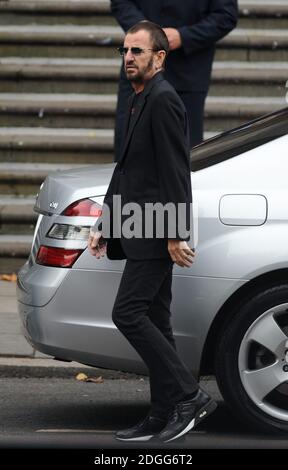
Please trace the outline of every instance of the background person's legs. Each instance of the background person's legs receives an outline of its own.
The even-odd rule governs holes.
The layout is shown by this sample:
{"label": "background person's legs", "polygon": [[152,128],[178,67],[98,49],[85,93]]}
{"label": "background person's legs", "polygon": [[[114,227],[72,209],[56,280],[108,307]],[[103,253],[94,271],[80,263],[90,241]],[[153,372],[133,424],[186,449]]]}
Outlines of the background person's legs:
{"label": "background person's legs", "polygon": [[204,127],[204,109],[205,105],[206,93],[204,92],[185,92],[177,91],[185,106],[187,113],[189,123],[190,139],[190,148],[194,147],[203,141],[204,135],[203,129]]}
{"label": "background person's legs", "polygon": [[[167,308],[171,300],[170,279],[172,272],[173,262],[168,259],[139,260],[127,260],[113,309],[112,316],[114,323],[135,349],[148,367],[150,376],[152,380],[152,395],[151,399],[159,412],[159,414],[170,411],[173,405],[190,397],[198,390],[198,383],[178,356],[173,343],[171,327],[167,326],[170,321]],[[160,308],[160,315],[156,320],[157,310],[156,305],[164,294],[165,309]],[[162,294],[149,312],[151,306],[158,293]],[[162,331],[163,326],[166,330],[166,335]],[[153,322],[151,317],[153,314]]]}

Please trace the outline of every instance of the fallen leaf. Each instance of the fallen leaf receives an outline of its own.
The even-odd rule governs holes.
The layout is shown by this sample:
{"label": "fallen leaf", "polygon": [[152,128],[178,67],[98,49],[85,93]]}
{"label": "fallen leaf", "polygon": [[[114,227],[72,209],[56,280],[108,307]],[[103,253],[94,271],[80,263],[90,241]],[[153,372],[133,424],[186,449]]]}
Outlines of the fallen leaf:
{"label": "fallen leaf", "polygon": [[88,382],[99,383],[103,383],[104,381],[102,376],[100,376],[95,378],[93,377],[89,378],[88,376],[87,381]]}
{"label": "fallen leaf", "polygon": [[76,377],[76,380],[83,381],[87,381],[88,377],[86,374],[82,373],[78,373]]}
{"label": "fallen leaf", "polygon": [[17,275],[14,273],[10,274],[4,274],[0,275],[0,280],[2,280],[12,282],[16,282],[17,280]]}
{"label": "fallen leaf", "polygon": [[103,381],[104,381],[102,376],[96,377],[89,377],[85,374],[84,373],[80,373],[76,375],[76,380],[88,382],[99,383],[103,383]]}

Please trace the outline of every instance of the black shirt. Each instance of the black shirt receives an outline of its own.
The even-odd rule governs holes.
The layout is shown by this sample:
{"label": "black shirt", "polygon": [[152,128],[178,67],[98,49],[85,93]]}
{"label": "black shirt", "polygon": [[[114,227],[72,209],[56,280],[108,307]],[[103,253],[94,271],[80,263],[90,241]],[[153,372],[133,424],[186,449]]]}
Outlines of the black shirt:
{"label": "black shirt", "polygon": [[133,126],[134,121],[136,113],[136,109],[141,95],[141,92],[137,94],[135,92],[133,99],[130,111],[129,118],[129,124],[127,129],[127,133],[129,133],[131,126]]}

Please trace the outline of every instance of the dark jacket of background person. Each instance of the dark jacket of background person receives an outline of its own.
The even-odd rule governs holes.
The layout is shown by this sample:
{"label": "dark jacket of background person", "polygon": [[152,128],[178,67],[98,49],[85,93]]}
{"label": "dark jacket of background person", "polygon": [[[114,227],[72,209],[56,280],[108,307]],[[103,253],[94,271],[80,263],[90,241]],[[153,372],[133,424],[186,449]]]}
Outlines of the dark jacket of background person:
{"label": "dark jacket of background person", "polygon": [[237,0],[111,0],[111,11],[125,32],[136,23],[146,19],[159,24],[162,28],[169,27],[175,28],[179,31],[182,41],[182,47],[169,53],[166,63],[165,72],[165,77],[174,87],[178,91],[198,91],[207,92],[209,85],[212,65],[215,48],[215,43],[226,35],[236,26],[238,13]]}
{"label": "dark jacket of background person", "polygon": [[[133,101],[133,94],[128,103],[126,126],[126,136],[120,159],[116,166],[103,203],[112,208],[113,195],[121,195],[121,205],[131,202],[137,203],[142,207],[148,202],[165,204],[171,202],[175,204],[185,203],[187,208],[187,229],[190,230],[189,210],[192,200],[188,137],[188,127],[186,111],[181,100],[173,88],[164,78],[162,73],[158,72],[147,84],[138,99],[137,105],[133,114],[133,123],[129,127],[129,118]],[[165,238],[117,238],[107,237],[107,256],[111,259],[122,259],[126,258],[140,260],[146,259],[169,258],[167,232]],[[94,229],[101,224],[99,218]],[[176,232],[176,239],[181,238]],[[122,224],[126,217],[122,217]],[[113,210],[110,217],[113,219]]]}

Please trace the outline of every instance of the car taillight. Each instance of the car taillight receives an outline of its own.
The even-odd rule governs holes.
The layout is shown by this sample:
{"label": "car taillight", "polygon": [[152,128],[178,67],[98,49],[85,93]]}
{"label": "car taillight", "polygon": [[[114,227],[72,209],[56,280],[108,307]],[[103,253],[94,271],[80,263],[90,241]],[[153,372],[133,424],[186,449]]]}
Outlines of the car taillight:
{"label": "car taillight", "polygon": [[68,249],[45,246],[41,245],[38,251],[36,259],[36,263],[41,265],[57,267],[61,267],[68,268],[72,266],[79,256],[83,253],[84,249]]}
{"label": "car taillight", "polygon": [[75,202],[70,205],[65,209],[61,215],[70,216],[96,217],[100,216],[102,212],[101,206],[95,202],[89,199],[84,199]]}
{"label": "car taillight", "polygon": [[64,240],[87,240],[90,232],[90,227],[84,226],[80,226],[64,224],[60,224],[56,223],[51,228],[46,236],[50,238]]}

